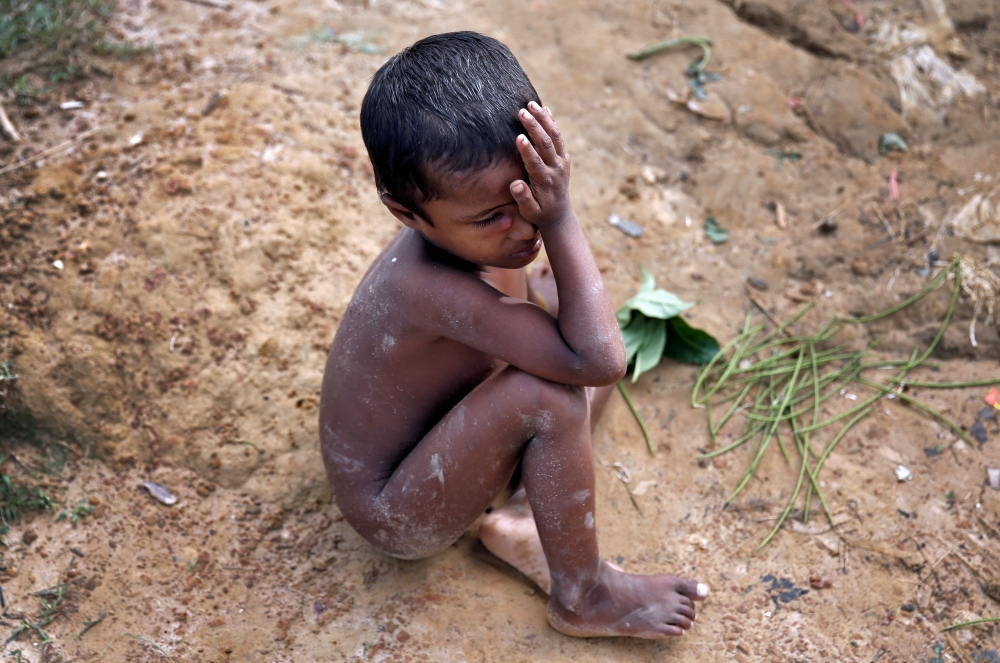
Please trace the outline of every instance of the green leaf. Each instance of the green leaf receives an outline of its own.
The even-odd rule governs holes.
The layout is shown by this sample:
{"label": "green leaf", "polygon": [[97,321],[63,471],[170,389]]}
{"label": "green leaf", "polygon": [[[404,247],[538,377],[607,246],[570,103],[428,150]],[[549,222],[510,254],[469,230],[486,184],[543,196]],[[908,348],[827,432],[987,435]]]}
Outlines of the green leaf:
{"label": "green leaf", "polygon": [[644,294],[652,292],[655,288],[655,278],[644,266],[640,266],[642,277],[642,282],[638,291],[638,294]]}
{"label": "green leaf", "polygon": [[631,363],[633,359],[642,345],[647,333],[647,329],[653,321],[640,314],[632,316],[626,327],[622,329],[622,334],[626,351],[627,362]]}
{"label": "green leaf", "polygon": [[686,303],[676,295],[661,289],[656,289],[654,277],[644,268],[642,268],[643,279],[637,294],[626,302],[617,312],[616,316],[622,329],[629,325],[634,311],[638,311],[650,318],[667,319],[676,315],[694,306],[694,303]]}
{"label": "green leaf", "polygon": [[729,232],[720,226],[713,217],[708,217],[705,222],[704,227],[706,235],[713,244],[722,244],[729,240]]}
{"label": "green leaf", "polygon": [[690,327],[680,316],[668,320],[666,339],[665,355],[679,362],[695,364],[703,364],[712,360],[720,351],[720,347],[716,339],[703,330]]}
{"label": "green leaf", "polygon": [[647,332],[636,355],[633,371],[632,382],[635,383],[641,374],[655,367],[660,361],[663,355],[667,339],[667,320],[653,319],[647,327]]}

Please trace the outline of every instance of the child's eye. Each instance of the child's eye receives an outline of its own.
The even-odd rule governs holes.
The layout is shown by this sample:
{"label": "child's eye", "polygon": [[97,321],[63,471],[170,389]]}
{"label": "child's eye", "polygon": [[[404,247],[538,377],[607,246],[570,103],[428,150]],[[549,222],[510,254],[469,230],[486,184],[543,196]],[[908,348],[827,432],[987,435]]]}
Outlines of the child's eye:
{"label": "child's eye", "polygon": [[480,221],[474,222],[473,226],[474,225],[478,227],[484,227],[488,226],[501,218],[502,212],[498,211],[489,217],[485,219]]}

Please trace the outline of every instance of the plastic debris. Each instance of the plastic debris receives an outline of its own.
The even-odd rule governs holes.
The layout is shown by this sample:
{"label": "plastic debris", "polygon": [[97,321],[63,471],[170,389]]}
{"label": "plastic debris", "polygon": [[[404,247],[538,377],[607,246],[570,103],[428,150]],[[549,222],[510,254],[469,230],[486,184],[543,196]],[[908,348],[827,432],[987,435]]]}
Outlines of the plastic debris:
{"label": "plastic debris", "polygon": [[884,21],[879,27],[875,40],[877,47],[886,55],[890,56],[889,71],[899,88],[901,103],[905,114],[914,109],[937,111],[949,105],[960,96],[972,97],[986,93],[986,88],[971,73],[957,70],[938,56],[930,45],[931,37],[927,30],[909,25],[902,28]]}
{"label": "plastic debris", "polygon": [[55,260],[52,264],[56,269],[62,271],[64,268],[64,264],[62,260]]}
{"label": "plastic debris", "polygon": [[64,102],[59,105],[60,109],[65,110],[73,110],[82,108],[85,105],[80,101],[73,100]]}
{"label": "plastic debris", "polygon": [[137,146],[143,142],[144,137],[142,133],[140,133],[133,136],[129,139],[129,145],[133,147]]}
{"label": "plastic debris", "polygon": [[784,161],[797,161],[802,158],[802,154],[798,152],[773,149],[766,152],[776,158],[776,169],[780,169]]}
{"label": "plastic debris", "polygon": [[889,132],[880,136],[879,145],[879,153],[884,156],[891,151],[905,152],[908,148],[908,146],[904,139],[896,132]]}
{"label": "plastic debris", "polygon": [[984,398],[984,402],[989,405],[996,407],[1000,399],[1000,395],[995,388],[991,387]]}
{"label": "plastic debris", "polygon": [[771,574],[768,574],[761,577],[762,584],[771,584],[765,590],[773,602],[776,610],[781,610],[781,604],[785,604],[798,598],[809,592],[807,588],[797,587],[789,578],[778,578]]}
{"label": "plastic debris", "polygon": [[894,200],[898,200],[900,196],[899,192],[898,179],[898,174],[896,169],[891,171],[889,178],[889,193],[890,199]]}
{"label": "plastic debris", "polygon": [[954,230],[955,235],[963,239],[985,244],[994,243],[1000,243],[1000,187],[987,194],[976,194],[956,213],[949,223]]}
{"label": "plastic debris", "polygon": [[899,465],[895,470],[895,474],[898,482],[911,481],[914,476],[911,470],[903,465]]}
{"label": "plastic debris", "polygon": [[989,483],[990,487],[996,490],[1000,490],[1000,468],[988,468],[987,471]]}
{"label": "plastic debris", "polygon": [[162,485],[151,481],[145,481],[142,486],[155,498],[164,505],[171,506],[177,503],[178,499],[169,489]]}
{"label": "plastic debris", "polygon": [[644,231],[643,227],[639,224],[630,220],[624,218],[616,214],[611,214],[608,218],[608,223],[630,237],[637,238],[641,237]]}
{"label": "plastic debris", "polygon": [[711,242],[716,245],[725,243],[729,238],[729,232],[720,226],[713,217],[708,217],[705,222],[704,227],[706,235]]}
{"label": "plastic debris", "polygon": [[692,89],[688,88],[680,92],[670,89],[666,89],[666,96],[675,103],[685,106],[688,110],[708,119],[730,123],[732,118],[729,108],[721,98],[716,93],[708,93],[703,100],[699,100]]}
{"label": "plastic debris", "polygon": [[850,0],[842,0],[842,3],[854,12],[854,30],[848,30],[854,33],[864,28],[864,20],[863,15],[859,8]]}

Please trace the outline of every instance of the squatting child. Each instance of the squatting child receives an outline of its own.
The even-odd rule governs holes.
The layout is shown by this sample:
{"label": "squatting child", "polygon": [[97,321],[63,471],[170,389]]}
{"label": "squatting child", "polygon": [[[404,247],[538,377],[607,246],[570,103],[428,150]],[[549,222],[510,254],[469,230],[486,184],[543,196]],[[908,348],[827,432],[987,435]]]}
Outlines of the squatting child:
{"label": "squatting child", "polygon": [[[555,121],[507,46],[471,31],[430,36],[393,57],[375,73],[361,107],[361,128],[383,204],[404,226],[370,266],[342,317],[325,369],[320,416],[322,453],[342,515],[362,536],[386,554],[405,559],[428,557],[455,542],[505,489],[520,464],[522,485],[505,505],[486,515],[479,534],[487,549],[525,573],[549,594],[548,617],[552,627],[571,636],[631,636],[654,638],[684,634],[696,617],[694,601],[707,597],[708,586],[683,577],[631,575],[601,559],[596,536],[591,426],[606,402],[610,387],[627,371],[623,343],[608,294],[568,197],[570,159]],[[551,270],[536,270],[530,288],[525,269],[545,244]]]}

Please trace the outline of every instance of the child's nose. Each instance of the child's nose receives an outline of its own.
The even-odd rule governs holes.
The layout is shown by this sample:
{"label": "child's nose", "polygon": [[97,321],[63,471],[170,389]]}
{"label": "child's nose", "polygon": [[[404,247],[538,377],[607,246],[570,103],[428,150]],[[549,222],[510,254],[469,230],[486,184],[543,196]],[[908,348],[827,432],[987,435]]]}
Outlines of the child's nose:
{"label": "child's nose", "polygon": [[508,237],[515,240],[528,240],[535,236],[537,232],[537,228],[518,215],[514,215],[514,219]]}

